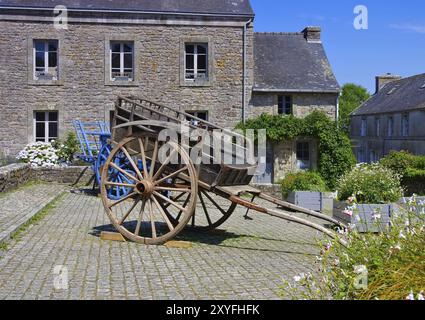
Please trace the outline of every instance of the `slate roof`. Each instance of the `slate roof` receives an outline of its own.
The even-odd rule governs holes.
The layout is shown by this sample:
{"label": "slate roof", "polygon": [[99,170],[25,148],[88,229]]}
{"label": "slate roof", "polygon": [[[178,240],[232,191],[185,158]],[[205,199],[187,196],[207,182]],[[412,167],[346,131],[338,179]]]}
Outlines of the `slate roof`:
{"label": "slate roof", "polygon": [[70,9],[98,10],[111,11],[142,11],[155,12],[178,13],[201,14],[212,14],[244,16],[249,16],[253,17],[254,13],[250,4],[249,0],[0,0],[0,7],[44,8],[53,8],[57,5],[63,5]]}
{"label": "slate roof", "polygon": [[378,93],[374,95],[351,114],[353,116],[357,116],[377,114],[388,113],[394,113],[421,109],[425,109],[425,73],[387,83]]}
{"label": "slate roof", "polygon": [[308,92],[339,92],[340,88],[331,68],[321,41],[309,42],[304,38],[304,33],[254,33],[254,58],[255,62],[254,77],[254,91]]}

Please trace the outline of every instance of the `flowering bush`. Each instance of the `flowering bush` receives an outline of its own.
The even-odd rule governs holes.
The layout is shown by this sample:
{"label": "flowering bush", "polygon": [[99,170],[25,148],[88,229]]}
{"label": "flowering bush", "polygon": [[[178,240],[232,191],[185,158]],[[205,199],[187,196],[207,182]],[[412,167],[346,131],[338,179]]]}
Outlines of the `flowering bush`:
{"label": "flowering bush", "polygon": [[60,159],[61,160],[65,162],[71,162],[74,158],[75,153],[79,150],[79,143],[76,136],[74,132],[69,132],[65,140],[64,141],[58,140],[52,141],[52,146],[57,149],[57,153]]}
{"label": "flowering bush", "polygon": [[18,160],[28,163],[33,167],[56,167],[59,163],[59,157],[57,153],[57,150],[53,147],[51,143],[40,142],[36,142],[28,145],[21,151],[17,157]]}
{"label": "flowering bush", "polygon": [[[357,232],[353,229],[339,230],[337,238],[332,241],[323,241],[319,243],[320,254],[316,259],[316,272],[294,276],[293,281],[284,281],[281,293],[282,297],[290,296],[295,299],[377,300],[424,300],[425,282],[425,202],[419,202],[413,197],[405,204],[405,208],[391,218],[391,227],[388,231],[377,234],[370,233],[362,234]],[[340,239],[346,240],[347,246],[341,244]]]}
{"label": "flowering bush", "polygon": [[348,173],[343,176],[338,183],[337,189],[338,191],[338,198],[343,201],[354,195],[359,203],[375,204],[397,202],[403,195],[403,191],[400,180],[401,177],[390,169],[384,167],[379,164],[359,164]]}

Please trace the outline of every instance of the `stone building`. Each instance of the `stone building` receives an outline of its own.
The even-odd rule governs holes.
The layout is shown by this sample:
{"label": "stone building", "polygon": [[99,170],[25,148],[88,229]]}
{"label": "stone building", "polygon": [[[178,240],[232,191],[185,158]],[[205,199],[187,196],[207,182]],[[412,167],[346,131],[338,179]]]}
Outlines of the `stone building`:
{"label": "stone building", "polygon": [[[92,0],[83,1],[71,0],[0,0],[0,100],[0,152],[14,157],[28,142],[47,141],[65,136],[67,132],[73,130],[72,121],[76,119],[110,121],[116,95],[140,95],[152,100],[196,115],[225,127],[232,128],[242,120],[263,113],[293,113],[297,116],[304,116],[314,109],[323,110],[332,117],[336,117],[339,89],[321,44],[319,28],[306,28],[303,32],[288,34],[253,34],[254,13],[248,0],[211,0],[207,1],[175,0],[112,1]],[[269,171],[277,172],[260,178],[266,182],[272,182],[283,175],[281,171],[296,168],[297,159],[296,154],[297,144],[274,146],[275,152],[269,158]],[[314,143],[300,144],[299,154],[304,156],[297,162],[314,169],[316,155]],[[63,28],[63,11],[55,11],[56,4],[67,7],[67,28]]]}
{"label": "stone building", "polygon": [[425,155],[425,74],[421,74],[406,78],[387,74],[385,75],[376,77],[376,93],[366,102],[351,114],[351,136],[354,146],[354,152],[359,162],[376,162],[393,150],[396,151],[408,151],[417,155]]}

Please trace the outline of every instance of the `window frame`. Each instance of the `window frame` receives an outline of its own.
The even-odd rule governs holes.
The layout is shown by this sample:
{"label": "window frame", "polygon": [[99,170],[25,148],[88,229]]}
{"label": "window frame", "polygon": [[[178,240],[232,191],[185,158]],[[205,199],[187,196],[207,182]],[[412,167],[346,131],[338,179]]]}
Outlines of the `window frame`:
{"label": "window frame", "polygon": [[[111,82],[133,82],[135,77],[135,70],[134,66],[135,56],[135,46],[134,41],[127,41],[111,40],[109,46],[109,54],[110,68],[109,73]],[[124,74],[126,73],[126,69],[130,69],[131,77],[127,77],[129,80],[119,79],[113,76],[114,70],[113,64],[113,54],[119,54],[120,58],[120,62],[119,73],[122,75],[119,77],[125,78]],[[125,68],[125,56],[131,54],[131,68]],[[114,52],[113,50],[113,44],[120,44],[120,52]],[[125,44],[131,46],[131,52],[126,52],[124,49]]]}
{"label": "window frame", "polygon": [[381,135],[381,121],[380,117],[375,117],[375,135],[376,137],[380,137]]}
{"label": "window frame", "polygon": [[367,135],[367,118],[362,118],[361,121],[360,132],[360,136],[362,137],[366,137]]}
{"label": "window frame", "polygon": [[[179,56],[180,63],[180,87],[211,87],[215,80],[214,50],[213,38],[208,36],[205,37],[201,36],[190,36],[186,37],[180,37],[180,58]],[[207,49],[207,61],[206,66],[208,74],[205,79],[200,78],[195,81],[186,80],[186,44],[202,44],[206,45]]]}
{"label": "window frame", "polygon": [[401,118],[401,126],[402,136],[405,137],[409,137],[410,135],[410,117],[408,113],[404,114],[403,114]]}
{"label": "window frame", "polygon": [[[59,78],[59,40],[55,39],[33,39],[33,79],[36,81],[57,81]],[[37,75],[37,53],[39,52],[44,53],[44,63],[43,72],[48,73],[50,62],[50,53],[56,53],[56,74],[54,77],[52,74],[52,79],[40,79]],[[37,50],[36,42],[41,42],[44,47],[43,51],[38,51]],[[51,42],[56,42],[56,51],[50,51],[49,48]]]}
{"label": "window frame", "polygon": [[[312,166],[311,144],[311,142],[309,141],[296,141],[295,156],[296,154],[296,166],[298,170],[311,170]],[[299,155],[299,146],[302,145],[304,146],[307,145],[307,148],[302,149],[303,157],[306,153],[308,156],[308,160],[307,160],[303,158],[299,158],[298,153]],[[304,166],[302,168],[300,165],[301,162]],[[306,162],[307,164],[308,165],[304,165]]]}
{"label": "window frame", "polygon": [[[33,142],[46,142],[50,142],[59,138],[59,122],[60,124],[59,116],[59,112],[55,110],[46,111],[34,110],[33,113]],[[44,141],[38,140],[42,138],[43,138],[43,137],[38,137],[37,134],[37,124],[39,123],[43,123],[44,125],[44,136]],[[55,123],[56,125],[56,130],[57,134],[56,137],[50,137],[50,123]],[[57,121],[51,121],[48,116],[52,113],[56,113],[57,117]],[[37,120],[37,114],[44,114],[44,120],[41,121]]]}
{"label": "window frame", "polygon": [[293,113],[293,97],[290,95],[278,95],[278,114],[281,115],[292,115]]}
{"label": "window frame", "polygon": [[394,117],[392,116],[388,116],[387,123],[387,136],[390,137],[394,137]]}
{"label": "window frame", "polygon": [[[201,81],[203,82],[208,81],[209,77],[208,63],[209,59],[208,47],[208,43],[197,43],[185,42],[184,59],[184,67],[185,81],[190,82],[197,82]],[[188,73],[187,63],[187,59],[188,55],[193,56],[193,69],[189,69],[193,71],[193,79],[187,77]],[[205,69],[198,69],[199,63],[199,56],[205,56]],[[205,70],[205,77],[197,77],[199,70]],[[193,54],[187,52],[187,46],[193,46],[194,50]],[[199,47],[203,46],[205,50],[205,53],[199,53]]]}
{"label": "window frame", "polygon": [[201,113],[205,113],[206,116],[204,121],[208,122],[209,120],[209,111],[207,110],[194,110],[190,111],[186,111],[184,112],[195,117],[202,119],[202,117],[199,117],[200,112]]}

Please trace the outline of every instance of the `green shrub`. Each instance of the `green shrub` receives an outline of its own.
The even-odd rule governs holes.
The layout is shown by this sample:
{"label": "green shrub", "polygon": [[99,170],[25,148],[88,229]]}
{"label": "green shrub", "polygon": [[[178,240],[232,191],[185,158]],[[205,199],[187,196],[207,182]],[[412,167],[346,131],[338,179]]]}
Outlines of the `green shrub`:
{"label": "green shrub", "polygon": [[51,143],[58,151],[57,153],[59,157],[62,161],[70,162],[73,161],[75,153],[79,151],[80,147],[79,142],[77,139],[76,134],[73,132],[69,132],[66,137],[65,141],[57,140]]}
{"label": "green shrub", "polygon": [[261,129],[267,129],[267,138],[272,141],[279,142],[296,139],[298,137],[318,139],[318,172],[326,182],[328,189],[334,189],[339,178],[346,172],[350,170],[355,165],[356,160],[353,154],[350,140],[343,130],[332,120],[322,112],[316,111],[304,118],[297,118],[293,116],[287,116],[263,114],[258,118],[249,120],[244,124],[240,124],[236,127],[243,130],[250,129],[258,130]]}
{"label": "green shrub", "polygon": [[347,199],[354,195],[359,203],[374,204],[397,202],[403,195],[403,189],[401,186],[400,176],[390,169],[378,164],[358,164],[353,170],[342,177],[338,184],[338,198],[343,201],[347,200]]}
{"label": "green shrub", "polygon": [[384,166],[392,170],[400,175],[401,177],[402,186],[405,188],[407,194],[410,195],[416,194],[421,195],[425,195],[425,156],[416,156],[407,152],[403,151],[399,152],[393,151],[379,162]]}
{"label": "green shrub", "polygon": [[285,179],[281,183],[282,192],[284,197],[288,197],[289,193],[295,191],[305,191],[326,192],[327,190],[326,184],[318,172],[306,171],[305,172],[291,173],[286,175]]}

